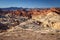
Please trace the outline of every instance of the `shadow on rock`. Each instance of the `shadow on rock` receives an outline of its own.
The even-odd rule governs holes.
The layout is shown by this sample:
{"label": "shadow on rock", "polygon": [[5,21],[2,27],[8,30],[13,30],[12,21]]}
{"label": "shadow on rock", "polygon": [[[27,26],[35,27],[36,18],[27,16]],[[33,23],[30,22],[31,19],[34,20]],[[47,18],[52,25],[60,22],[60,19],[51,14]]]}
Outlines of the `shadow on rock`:
{"label": "shadow on rock", "polygon": [[6,30],[10,28],[5,24],[0,23],[0,32],[6,31]]}

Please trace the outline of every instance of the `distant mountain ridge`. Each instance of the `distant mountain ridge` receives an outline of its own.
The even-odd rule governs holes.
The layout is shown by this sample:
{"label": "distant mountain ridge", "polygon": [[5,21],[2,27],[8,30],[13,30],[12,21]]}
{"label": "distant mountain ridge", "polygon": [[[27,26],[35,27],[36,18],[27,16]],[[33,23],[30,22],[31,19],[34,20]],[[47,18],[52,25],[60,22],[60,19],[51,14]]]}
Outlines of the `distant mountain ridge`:
{"label": "distant mountain ridge", "polygon": [[[29,8],[17,7],[10,7],[6,8],[0,8],[0,9],[5,10],[18,10],[23,9],[27,10],[32,9],[39,9],[40,10],[49,9],[51,8]],[[55,9],[60,9],[59,7]]]}
{"label": "distant mountain ridge", "polygon": [[22,9],[22,7],[9,7],[7,8],[0,8],[0,9],[5,10],[15,10]]}
{"label": "distant mountain ridge", "polygon": [[27,10],[32,9],[50,9],[48,8],[29,8],[17,7],[10,7],[6,8],[0,8],[0,9],[5,10],[16,10],[25,9]]}

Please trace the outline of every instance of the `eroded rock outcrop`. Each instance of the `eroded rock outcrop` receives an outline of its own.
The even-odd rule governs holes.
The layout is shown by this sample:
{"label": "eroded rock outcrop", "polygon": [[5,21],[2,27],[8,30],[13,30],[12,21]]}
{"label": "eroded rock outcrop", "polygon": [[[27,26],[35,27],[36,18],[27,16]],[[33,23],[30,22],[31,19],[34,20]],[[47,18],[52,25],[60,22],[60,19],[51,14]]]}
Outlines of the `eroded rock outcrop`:
{"label": "eroded rock outcrop", "polygon": [[[38,14],[36,18],[36,15],[34,19],[34,17],[31,19],[42,22],[45,28],[46,27],[51,28],[55,30],[60,30],[60,15],[59,14],[54,12],[51,12],[47,14],[42,17],[42,15],[39,16]],[[42,25],[42,27],[43,27],[43,26]]]}

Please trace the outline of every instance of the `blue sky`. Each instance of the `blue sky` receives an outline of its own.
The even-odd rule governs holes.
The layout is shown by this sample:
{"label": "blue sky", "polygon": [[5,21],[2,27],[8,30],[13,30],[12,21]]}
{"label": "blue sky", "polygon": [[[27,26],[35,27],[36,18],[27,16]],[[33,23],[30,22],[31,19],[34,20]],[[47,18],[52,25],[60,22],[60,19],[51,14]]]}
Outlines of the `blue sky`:
{"label": "blue sky", "polygon": [[60,7],[60,0],[0,0],[0,8],[11,7],[18,7],[31,8],[40,8],[53,7]]}

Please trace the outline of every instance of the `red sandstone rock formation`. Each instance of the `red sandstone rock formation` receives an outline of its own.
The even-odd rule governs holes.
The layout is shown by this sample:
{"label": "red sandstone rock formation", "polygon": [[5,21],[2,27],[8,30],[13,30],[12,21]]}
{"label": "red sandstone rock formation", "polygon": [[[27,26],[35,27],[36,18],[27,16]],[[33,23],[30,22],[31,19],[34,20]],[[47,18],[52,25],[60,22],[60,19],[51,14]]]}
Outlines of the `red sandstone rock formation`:
{"label": "red sandstone rock formation", "polygon": [[3,13],[11,13],[13,15],[21,16],[25,16],[30,17],[32,15],[36,15],[34,16],[41,15],[45,15],[49,13],[50,12],[55,12],[59,14],[60,14],[60,8],[47,8],[43,9],[39,10],[41,9],[37,10],[39,9],[32,9],[28,10],[28,11],[24,9],[20,10],[14,10],[16,11],[12,10],[14,11],[7,11]]}

